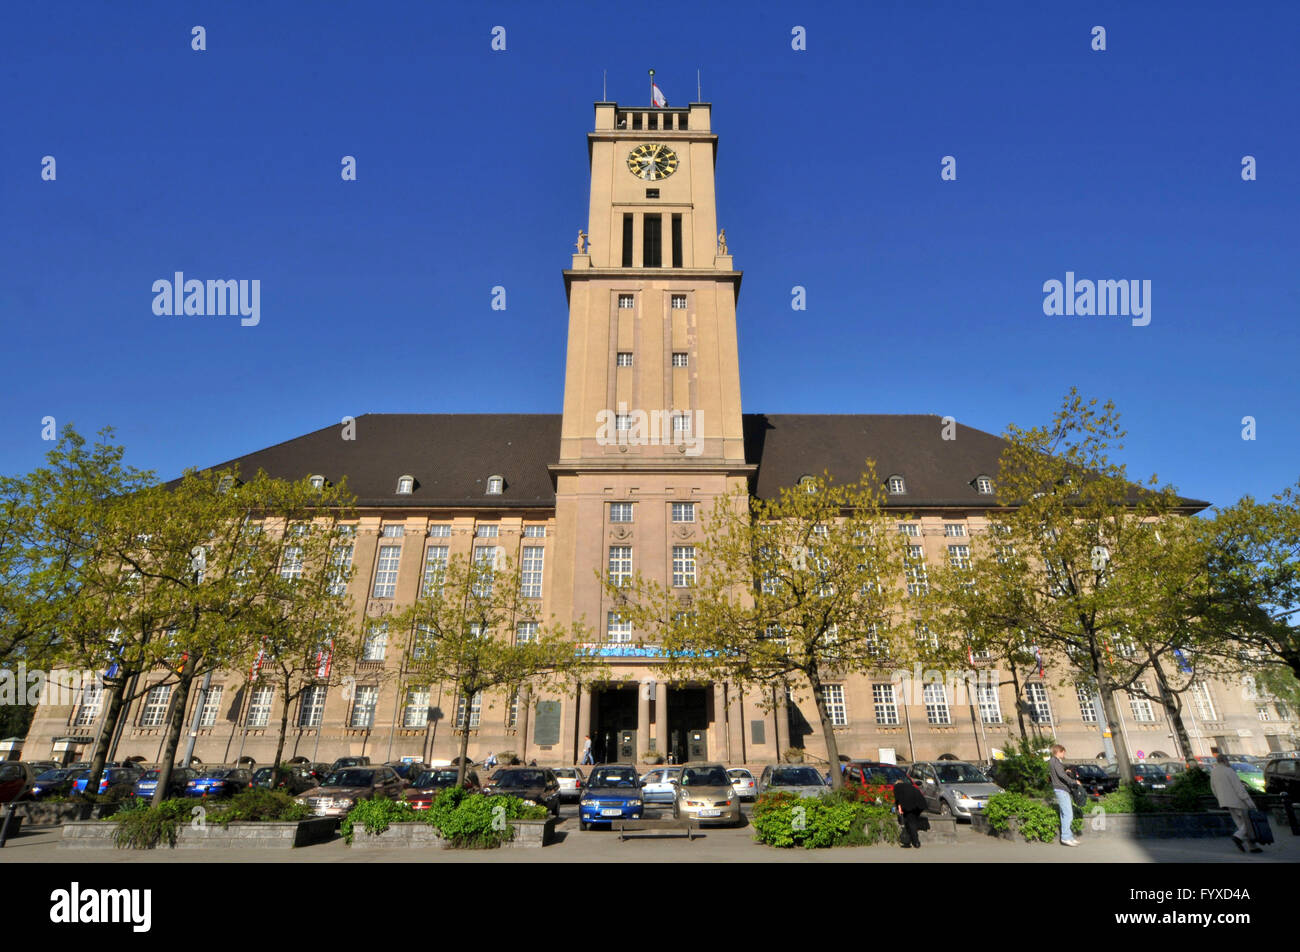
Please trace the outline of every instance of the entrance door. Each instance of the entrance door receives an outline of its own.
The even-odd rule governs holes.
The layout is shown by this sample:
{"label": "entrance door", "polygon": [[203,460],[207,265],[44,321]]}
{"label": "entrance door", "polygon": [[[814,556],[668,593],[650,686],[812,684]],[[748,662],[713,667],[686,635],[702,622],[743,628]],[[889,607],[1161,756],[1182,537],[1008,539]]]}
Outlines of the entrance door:
{"label": "entrance door", "polygon": [[[592,730],[593,754],[596,763],[611,763],[620,761],[622,733],[630,731],[634,747],[637,724],[637,694],[635,688],[613,688],[593,692]],[[631,761],[635,762],[635,752]]]}
{"label": "entrance door", "polygon": [[709,724],[707,688],[670,688],[667,693],[669,745],[668,752],[674,764],[708,759],[707,733]]}

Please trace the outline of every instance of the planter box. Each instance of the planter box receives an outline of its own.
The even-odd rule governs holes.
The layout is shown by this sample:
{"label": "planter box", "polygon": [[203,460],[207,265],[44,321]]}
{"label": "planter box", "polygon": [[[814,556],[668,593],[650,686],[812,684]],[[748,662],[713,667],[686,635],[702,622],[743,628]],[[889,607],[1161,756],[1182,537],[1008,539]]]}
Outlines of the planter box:
{"label": "planter box", "polygon": [[[177,838],[176,848],[193,849],[235,847],[247,848],[290,849],[328,840],[333,837],[337,824],[333,818],[313,818],[300,821],[272,822],[233,822],[225,826],[210,824],[200,830],[183,823]],[[64,822],[60,848],[115,848],[116,822],[89,821],[83,822]]]}
{"label": "planter box", "polygon": [[1020,833],[1020,820],[1016,817],[1008,817],[1008,826],[1006,830],[995,831],[990,828],[987,816],[975,812],[971,818],[971,825],[974,832],[995,837],[1014,842],[1027,842]]}
{"label": "planter box", "polygon": [[[391,824],[388,829],[379,834],[369,834],[361,830],[355,830],[351,848],[358,849],[375,848],[388,849],[426,848],[449,849],[448,842],[429,824],[417,821]],[[500,844],[504,848],[536,848],[550,845],[554,840],[555,818],[550,817],[540,820],[509,820],[514,830],[513,838]]]}
{"label": "planter box", "polygon": [[[1082,832],[1077,835],[1080,840],[1111,837],[1134,839],[1161,838],[1206,838],[1228,836],[1236,827],[1225,812],[1204,813],[1168,813],[1134,814],[1108,813],[1104,815],[1104,826],[1099,827],[1102,814],[1084,815]],[[972,819],[972,829],[977,832],[1016,842],[1027,842],[1019,832],[1020,823],[1016,817],[1008,818],[1008,829],[997,833],[989,829],[987,816],[975,815]]]}
{"label": "planter box", "polygon": [[919,838],[922,845],[949,844],[956,843],[958,839],[956,818],[951,816],[934,816],[926,815],[931,829],[919,831]]}
{"label": "planter box", "polygon": [[58,826],[68,822],[103,819],[114,815],[119,809],[119,804],[102,804],[29,801],[18,805],[15,812],[21,812],[30,826]]}

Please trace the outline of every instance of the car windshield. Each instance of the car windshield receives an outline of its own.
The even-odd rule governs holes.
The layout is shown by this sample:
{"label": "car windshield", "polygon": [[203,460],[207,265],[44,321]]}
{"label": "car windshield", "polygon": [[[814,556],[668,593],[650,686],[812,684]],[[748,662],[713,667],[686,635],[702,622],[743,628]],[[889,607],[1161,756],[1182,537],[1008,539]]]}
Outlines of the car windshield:
{"label": "car windshield", "polygon": [[437,770],[423,772],[416,778],[415,787],[429,787],[450,785],[455,784],[457,777],[457,770]]}
{"label": "car windshield", "polygon": [[141,780],[157,780],[160,774],[160,770],[156,769],[152,769],[142,774]]}
{"label": "car windshield", "polygon": [[234,768],[216,768],[206,771],[201,775],[201,779],[222,779],[228,777],[234,772]]}
{"label": "car windshield", "polygon": [[1082,777],[1089,777],[1093,778],[1105,775],[1104,771],[1100,768],[1094,765],[1076,765],[1073,768],[1077,776]]}
{"label": "car windshield", "polygon": [[824,786],[823,779],[816,769],[811,767],[784,767],[774,771],[770,782],[771,786]]}
{"label": "car windshield", "polygon": [[1262,772],[1260,768],[1257,765],[1244,762],[1234,762],[1230,764],[1234,771],[1241,772]]}
{"label": "car windshield", "polygon": [[70,774],[74,772],[67,769],[52,769],[40,774],[36,779],[40,782],[51,782],[65,779]]}
{"label": "car windshield", "polygon": [[576,771],[572,768],[560,768],[553,771],[558,778],[571,779],[576,779]]}
{"label": "car windshield", "polygon": [[633,787],[638,785],[638,779],[635,771],[629,768],[602,768],[594,770],[589,780],[589,787]]}
{"label": "car windshield", "polygon": [[981,771],[972,765],[963,763],[948,763],[934,765],[940,783],[948,784],[957,783],[990,783],[989,778]]}
{"label": "car windshield", "polygon": [[872,784],[894,783],[907,778],[906,772],[897,766],[889,765],[880,765],[862,768],[865,781]]}
{"label": "car windshield", "polygon": [[364,787],[372,785],[375,774],[373,770],[355,769],[344,769],[333,772],[321,786],[348,787]]}
{"label": "car windshield", "polygon": [[685,786],[729,786],[730,782],[724,769],[720,766],[715,767],[693,768],[684,768],[681,777],[681,783]]}
{"label": "car windshield", "polygon": [[541,785],[545,783],[544,774],[538,770],[510,770],[498,774],[492,779],[495,785],[501,787],[525,787]]}
{"label": "car windshield", "polygon": [[752,775],[748,770],[741,768],[736,768],[727,770],[728,775],[733,781],[742,780],[748,780],[752,779]]}

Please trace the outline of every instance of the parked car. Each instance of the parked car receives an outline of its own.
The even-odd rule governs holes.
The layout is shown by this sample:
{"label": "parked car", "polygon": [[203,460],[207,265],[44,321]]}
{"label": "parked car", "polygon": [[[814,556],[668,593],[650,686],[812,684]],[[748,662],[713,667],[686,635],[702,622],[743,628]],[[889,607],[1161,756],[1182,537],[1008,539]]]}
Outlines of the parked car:
{"label": "parked car", "polygon": [[29,765],[18,761],[0,762],[0,803],[4,803],[24,799],[35,782],[36,774]]}
{"label": "parked car", "polygon": [[885,785],[891,786],[899,780],[907,777],[906,771],[897,765],[878,762],[864,761],[853,761],[844,765],[844,782],[870,786]]}
{"label": "parked car", "polygon": [[[174,767],[171,772],[168,783],[166,798],[175,798],[184,796],[189,782],[197,777],[198,773],[195,769],[187,767]],[[155,794],[160,774],[158,767],[146,771],[137,781],[133,790],[133,795],[138,798],[152,798]]]}
{"label": "parked car", "polygon": [[35,779],[27,794],[25,799],[39,800],[57,796],[66,796],[70,794],[74,781],[82,771],[75,770],[68,768],[57,768],[42,772]]}
{"label": "parked car", "polygon": [[1266,787],[1263,769],[1257,764],[1235,760],[1231,760],[1230,765],[1248,789],[1264,793]]}
{"label": "parked car", "polygon": [[554,816],[558,816],[560,803],[560,787],[558,779],[551,769],[538,767],[506,767],[500,769],[488,780],[483,792],[489,795],[510,795],[542,805]]}
{"label": "parked car", "polygon": [[345,768],[359,766],[366,766],[370,765],[370,758],[366,756],[350,756],[337,758],[330,766],[328,772],[331,773]]}
{"label": "parked car", "polygon": [[296,800],[310,808],[315,816],[344,817],[359,801],[379,797],[397,799],[406,787],[405,783],[388,765],[348,767],[332,772],[321,785],[303,792]]}
{"label": "parked car", "polygon": [[926,799],[928,809],[945,816],[968,818],[984,810],[991,796],[1004,792],[1003,788],[986,775],[981,769],[970,763],[958,761],[915,762],[910,769],[909,774]]}
{"label": "parked car", "polygon": [[[300,765],[291,765],[280,768],[281,773],[275,788],[295,796],[318,785],[316,778],[304,767]],[[268,766],[259,768],[252,772],[252,777],[249,785],[253,787],[270,788],[272,768]]]}
{"label": "parked car", "polygon": [[1100,797],[1116,791],[1119,786],[1118,776],[1109,774],[1099,763],[1076,763],[1065,765],[1066,772],[1082,784],[1087,793],[1093,797]]}
{"label": "parked car", "polygon": [[676,784],[680,776],[681,768],[676,766],[657,768],[647,772],[641,779],[643,786],[642,790],[643,802],[670,804],[674,802],[676,790]]}
{"label": "parked car", "polygon": [[634,766],[629,764],[612,764],[594,768],[579,802],[579,830],[589,830],[593,824],[608,824],[617,819],[640,819],[643,815],[642,785]]}
{"label": "parked car", "polygon": [[732,782],[733,791],[743,800],[755,800],[758,793],[756,780],[751,772],[745,768],[731,768],[726,771]]}
{"label": "parked car", "polygon": [[[137,782],[143,774],[143,770],[134,765],[124,766],[106,767],[100,776],[97,790],[98,794],[114,797],[131,795]],[[70,795],[85,794],[88,785],[90,770],[84,770],[79,772],[72,786]]]}
{"label": "parked car", "polygon": [[1271,759],[1264,767],[1265,792],[1271,794],[1287,793],[1293,802],[1300,801],[1300,758],[1293,757]]}
{"label": "parked car", "polygon": [[[406,801],[416,810],[429,810],[433,798],[442,790],[455,785],[458,777],[458,767],[444,767],[427,769],[419,774],[405,791],[403,795]],[[467,769],[464,782],[465,789],[470,793],[480,792],[481,785],[477,772]]]}
{"label": "parked car", "polygon": [[390,767],[404,780],[410,783],[423,772],[429,769],[429,765],[419,762],[402,762],[390,762],[385,765]]}
{"label": "parked car", "polygon": [[702,824],[738,824],[742,822],[739,797],[735,794],[725,768],[717,763],[694,762],[682,765],[673,806],[674,817],[680,819],[693,819]]}
{"label": "parked car", "polygon": [[561,767],[553,770],[560,784],[561,802],[581,800],[584,784],[586,778],[580,767]]}
{"label": "parked car", "polygon": [[195,776],[186,782],[183,794],[188,797],[198,797],[214,799],[233,796],[250,786],[252,782],[252,773],[248,768],[221,766],[202,768],[195,771]]}
{"label": "parked car", "polygon": [[[1150,792],[1163,793],[1168,787],[1173,779],[1163,765],[1141,762],[1132,764],[1134,785]],[[1113,763],[1106,768],[1108,775],[1114,778],[1117,784],[1119,783],[1118,765]]]}
{"label": "parked car", "polygon": [[[39,777],[43,773],[56,769],[60,769],[64,766],[54,761],[40,760],[34,761],[24,761],[32,770],[35,775]],[[88,769],[88,766],[81,769]]]}
{"label": "parked car", "polygon": [[771,793],[791,793],[803,797],[815,797],[824,794],[828,789],[823,775],[814,767],[789,764],[776,764],[765,766],[756,785],[756,791],[759,796]]}

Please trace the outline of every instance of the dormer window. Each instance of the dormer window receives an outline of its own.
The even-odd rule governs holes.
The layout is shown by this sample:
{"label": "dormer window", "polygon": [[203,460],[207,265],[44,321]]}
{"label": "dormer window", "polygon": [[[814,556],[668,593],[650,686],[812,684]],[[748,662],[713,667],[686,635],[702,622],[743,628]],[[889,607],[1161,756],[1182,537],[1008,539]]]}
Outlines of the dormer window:
{"label": "dormer window", "polygon": [[798,485],[807,493],[811,494],[816,492],[816,480],[814,476],[810,475],[802,475],[798,481]]}
{"label": "dormer window", "polygon": [[503,492],[504,484],[504,480],[502,476],[498,475],[493,475],[488,478],[487,483],[486,493],[492,495],[498,495]]}
{"label": "dormer window", "polygon": [[227,493],[235,484],[237,479],[232,475],[224,475],[219,478],[217,486],[217,493]]}
{"label": "dormer window", "polygon": [[975,484],[978,494],[989,495],[993,494],[993,483],[990,477],[983,475],[976,477]]}
{"label": "dormer window", "polygon": [[896,495],[905,494],[906,490],[904,478],[900,475],[893,475],[888,478],[887,485],[889,495]]}
{"label": "dormer window", "polygon": [[399,477],[396,490],[397,494],[412,494],[415,480],[413,476],[406,475]]}
{"label": "dormer window", "polygon": [[314,489],[320,490],[324,488],[326,481],[324,475],[310,475],[309,480],[310,486]]}

